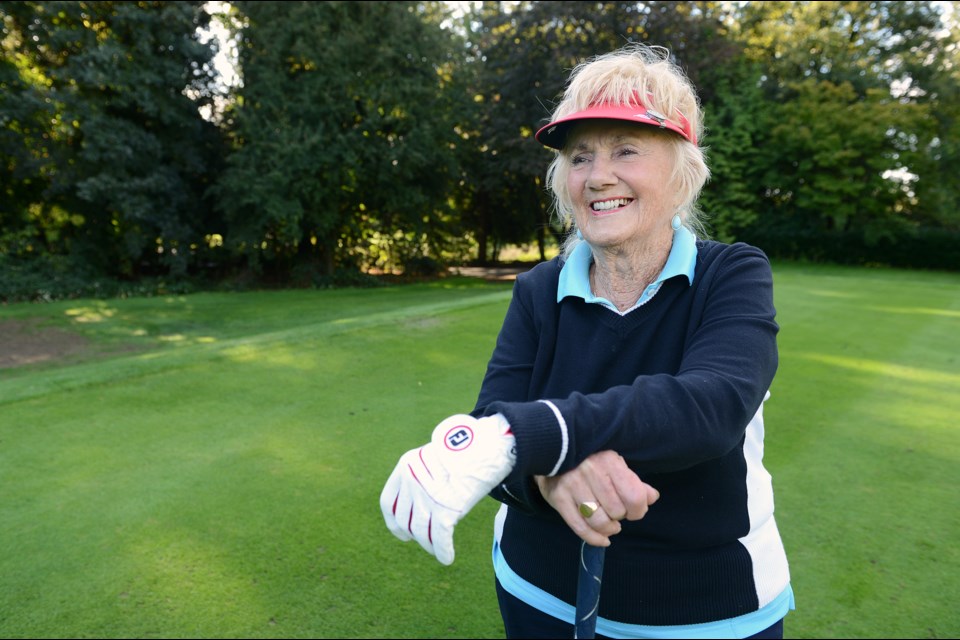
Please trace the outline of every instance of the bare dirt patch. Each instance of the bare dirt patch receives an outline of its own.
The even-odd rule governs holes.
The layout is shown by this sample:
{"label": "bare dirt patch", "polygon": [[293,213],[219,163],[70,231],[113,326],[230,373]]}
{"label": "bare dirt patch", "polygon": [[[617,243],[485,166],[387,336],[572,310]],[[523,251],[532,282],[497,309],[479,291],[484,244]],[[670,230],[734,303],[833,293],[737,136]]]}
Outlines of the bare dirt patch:
{"label": "bare dirt patch", "polygon": [[83,336],[58,328],[41,326],[41,321],[37,319],[0,320],[0,369],[61,360],[68,357],[86,353],[90,347],[90,341]]}
{"label": "bare dirt patch", "polygon": [[465,276],[482,278],[489,281],[511,281],[516,279],[517,275],[530,269],[532,265],[527,264],[523,265],[506,265],[487,267],[480,267],[468,266],[452,268],[450,272]]}

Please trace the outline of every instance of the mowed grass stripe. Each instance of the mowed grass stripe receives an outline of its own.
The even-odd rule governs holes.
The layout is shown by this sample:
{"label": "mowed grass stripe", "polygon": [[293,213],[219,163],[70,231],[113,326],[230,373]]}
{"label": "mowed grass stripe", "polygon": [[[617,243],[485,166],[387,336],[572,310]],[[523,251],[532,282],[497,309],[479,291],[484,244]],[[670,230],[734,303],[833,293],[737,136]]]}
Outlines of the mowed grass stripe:
{"label": "mowed grass stripe", "polygon": [[947,541],[960,537],[960,512],[953,506],[960,473],[960,433],[956,427],[960,404],[960,276],[846,269],[811,269],[784,265],[777,272],[778,311],[782,326],[780,338],[781,364],[767,411],[767,456],[777,491],[777,517],[790,558],[798,609],[789,617],[788,637],[833,638],[870,637],[954,637],[960,630],[960,615],[948,603],[960,595],[960,551]]}
{"label": "mowed grass stripe", "polygon": [[296,344],[306,340],[324,339],[339,333],[370,327],[382,327],[419,318],[427,318],[450,311],[509,300],[510,290],[500,290],[495,292],[465,296],[452,295],[443,301],[397,307],[387,311],[378,311],[363,315],[347,315],[309,324],[233,338],[217,339],[213,338],[172,348],[129,356],[113,357],[107,362],[82,363],[0,382],[0,405],[92,384],[100,384],[149,374],[190,364],[197,359],[232,353],[239,356],[273,344]]}

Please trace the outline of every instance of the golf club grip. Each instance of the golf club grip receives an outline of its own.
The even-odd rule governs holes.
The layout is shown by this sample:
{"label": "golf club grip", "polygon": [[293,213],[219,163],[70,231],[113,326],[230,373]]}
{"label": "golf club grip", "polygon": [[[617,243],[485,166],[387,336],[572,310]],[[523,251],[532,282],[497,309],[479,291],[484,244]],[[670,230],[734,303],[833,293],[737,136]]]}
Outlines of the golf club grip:
{"label": "golf club grip", "polygon": [[605,547],[595,547],[583,541],[581,548],[578,576],[575,618],[575,638],[594,638],[598,612],[603,568],[605,553]]}

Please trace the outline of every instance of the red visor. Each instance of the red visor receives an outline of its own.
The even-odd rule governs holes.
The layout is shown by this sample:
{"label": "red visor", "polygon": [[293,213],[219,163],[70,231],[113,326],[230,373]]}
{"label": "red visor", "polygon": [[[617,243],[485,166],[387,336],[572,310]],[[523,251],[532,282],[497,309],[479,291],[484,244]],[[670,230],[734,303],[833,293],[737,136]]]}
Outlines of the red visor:
{"label": "red visor", "polygon": [[544,145],[558,150],[562,149],[572,125],[583,120],[606,119],[633,122],[674,131],[692,143],[697,144],[696,135],[687,119],[677,111],[678,122],[671,121],[658,112],[643,105],[625,105],[597,104],[548,124],[537,132],[536,139]]}

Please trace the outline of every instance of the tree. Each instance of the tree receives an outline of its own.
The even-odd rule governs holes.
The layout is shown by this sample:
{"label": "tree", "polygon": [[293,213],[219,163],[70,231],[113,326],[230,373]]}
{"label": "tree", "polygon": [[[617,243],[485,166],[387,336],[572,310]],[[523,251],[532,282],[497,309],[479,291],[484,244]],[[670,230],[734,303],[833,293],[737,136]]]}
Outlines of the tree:
{"label": "tree", "polygon": [[730,57],[728,62],[702,74],[701,79],[709,89],[710,100],[703,105],[706,132],[701,142],[707,149],[707,162],[711,173],[701,195],[699,205],[704,214],[704,221],[712,237],[727,242],[743,238],[744,231],[757,224],[763,216],[764,199],[763,178],[765,167],[758,160],[758,149],[769,137],[765,126],[770,120],[769,112],[770,104],[765,101],[760,86],[761,68],[740,55]]}
{"label": "tree", "polygon": [[958,220],[955,212],[948,210],[960,190],[956,180],[944,178],[955,173],[957,147],[950,142],[955,136],[957,81],[956,36],[943,32],[940,13],[931,2],[877,3],[873,2],[757,2],[744,5],[737,35],[750,58],[763,67],[762,91],[770,106],[764,137],[758,141],[757,163],[764,168],[762,190],[769,215],[762,225],[784,233],[802,230],[828,234],[857,233],[869,244],[909,233],[910,228],[935,221]]}
{"label": "tree", "polygon": [[[197,105],[210,96],[213,50],[199,41],[197,30],[209,19],[200,2],[92,2],[24,2],[4,4],[4,47],[7,57],[6,74],[11,77],[10,56],[14,59],[19,81],[13,80],[10,97],[0,105],[0,111],[14,115],[7,125],[28,133],[24,140],[41,140],[29,162],[21,162],[8,176],[15,182],[25,170],[40,178],[35,184],[43,191],[21,189],[17,208],[34,211],[34,233],[58,240],[47,249],[70,252],[102,272],[132,276],[161,267],[179,274],[186,271],[193,248],[208,222],[209,210],[202,197],[218,153],[218,131],[200,117]],[[19,114],[13,103],[26,97]]]}
{"label": "tree", "polygon": [[336,266],[373,266],[409,262],[425,252],[437,257],[457,231],[448,196],[458,180],[456,111],[450,88],[457,59],[449,34],[427,19],[438,11],[409,2],[300,2],[282,3],[236,2],[244,24],[239,58],[243,82],[235,112],[234,149],[228,159],[228,169],[217,187],[219,203],[230,223],[230,242],[257,270],[266,266],[283,274],[299,262],[315,263],[322,272],[330,275]]}
{"label": "tree", "polygon": [[49,108],[45,99],[46,82],[25,64],[26,60],[16,52],[22,47],[21,34],[15,30],[13,17],[0,6],[3,19],[3,57],[0,61],[0,158],[4,159],[0,167],[0,186],[2,190],[0,201],[0,253],[16,257],[26,257],[36,252],[56,251],[61,222],[46,221],[52,209],[43,206],[43,194],[49,184],[49,177],[53,169],[51,165],[51,122],[55,116]]}
{"label": "tree", "polygon": [[778,203],[778,225],[787,229],[801,229],[823,233],[856,231],[872,244],[882,238],[893,239],[905,231],[911,206],[909,195],[896,181],[887,179],[885,172],[901,168],[901,158],[909,154],[910,139],[902,133],[906,131],[926,137],[927,110],[921,105],[897,102],[884,90],[872,89],[861,99],[849,83],[838,85],[828,81],[809,78],[790,85],[796,97],[776,111],[777,122],[770,125],[769,147],[776,150],[764,179]]}

